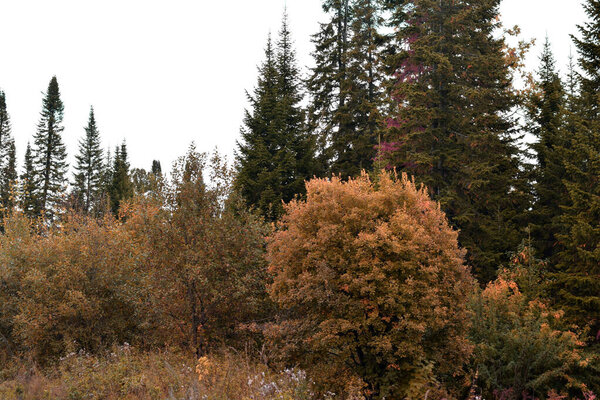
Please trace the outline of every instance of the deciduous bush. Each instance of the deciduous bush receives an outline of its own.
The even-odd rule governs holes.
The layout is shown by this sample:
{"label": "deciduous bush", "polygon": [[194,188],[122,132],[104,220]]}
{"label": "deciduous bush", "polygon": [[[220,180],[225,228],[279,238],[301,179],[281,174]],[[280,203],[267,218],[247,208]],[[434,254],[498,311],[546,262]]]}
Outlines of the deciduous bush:
{"label": "deciduous bush", "polygon": [[418,188],[406,176],[398,177],[383,172],[375,183],[366,175],[344,182],[337,178],[329,180],[316,179],[307,183],[307,199],[290,202],[277,232],[270,238],[268,255],[274,279],[269,291],[282,309],[280,320],[268,328],[269,338],[279,344],[285,362],[306,368],[323,382],[335,383],[339,389],[346,382],[363,382],[365,395],[371,398],[417,398],[442,396],[444,383],[459,380],[463,365],[470,355],[471,347],[466,338],[468,323],[467,301],[473,282],[457,244],[457,233],[449,227],[444,214],[423,188]]}
{"label": "deciduous bush", "polygon": [[135,341],[141,338],[140,330],[144,317],[139,306],[141,295],[144,291],[137,268],[140,253],[126,230],[110,216],[100,220],[75,216],[67,218],[58,226],[34,233],[27,218],[16,212],[5,220],[6,233],[0,237],[0,327],[3,341],[7,341],[12,355],[24,351],[33,355],[37,361],[44,363],[55,359],[68,351],[83,349],[93,351],[116,342]]}

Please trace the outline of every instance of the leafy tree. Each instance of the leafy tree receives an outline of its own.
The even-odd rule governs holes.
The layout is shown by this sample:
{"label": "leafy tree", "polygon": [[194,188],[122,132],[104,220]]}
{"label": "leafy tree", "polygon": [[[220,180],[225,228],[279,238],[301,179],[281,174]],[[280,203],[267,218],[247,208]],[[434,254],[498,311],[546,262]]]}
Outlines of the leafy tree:
{"label": "leafy tree", "polygon": [[268,329],[268,336],[281,346],[281,353],[288,365],[298,365],[309,370],[312,375],[342,391],[344,381],[360,380],[365,384],[364,393],[370,398],[417,398],[443,391],[443,384],[455,381],[470,353],[470,347],[465,337],[467,313],[466,302],[473,283],[457,243],[457,234],[448,224],[438,204],[430,200],[425,188],[420,189],[404,175],[397,179],[384,172],[375,184],[366,175],[344,182],[337,178],[308,181],[306,201],[295,200],[288,204],[279,229],[269,240],[268,256],[274,280],[269,292],[281,308],[281,320]]}
{"label": "leafy tree", "polygon": [[552,254],[557,242],[556,236],[557,230],[556,219],[562,212],[561,206],[567,197],[566,189],[562,181],[566,174],[564,162],[565,152],[569,139],[568,131],[564,127],[565,102],[566,100],[564,88],[556,68],[556,64],[550,46],[550,42],[546,39],[540,60],[541,65],[537,73],[537,78],[527,104],[530,131],[535,137],[537,141],[530,147],[535,151],[536,163],[533,176],[534,180],[535,201],[532,212],[532,233],[536,242],[536,247],[544,258],[549,258]]}
{"label": "leafy tree", "polygon": [[102,175],[104,171],[103,158],[103,153],[101,148],[100,137],[95,118],[93,107],[90,110],[88,124],[85,130],[85,137],[79,143],[79,153],[76,158],[74,193],[85,213],[91,212],[94,209],[98,208],[102,192]]}
{"label": "leafy tree", "polygon": [[29,217],[33,217],[39,214],[39,204],[36,191],[36,180],[32,150],[30,145],[28,142],[24,159],[24,169],[22,175],[20,176],[21,190],[21,207],[25,215]]}
{"label": "leafy tree", "polygon": [[35,174],[35,194],[39,207],[38,211],[48,218],[52,218],[57,211],[57,207],[61,204],[66,186],[65,174],[67,170],[66,155],[66,149],[61,136],[64,129],[62,125],[64,108],[60,95],[58,83],[55,75],[51,80],[44,96],[42,110],[36,133],[34,137],[33,162]]}
{"label": "leafy tree", "polygon": [[145,169],[141,168],[135,168],[131,170],[131,181],[134,194],[144,194],[151,189],[151,184],[150,175]]}
{"label": "leafy tree", "polygon": [[12,190],[17,180],[16,163],[16,153],[14,140],[11,134],[11,129],[10,118],[7,110],[5,93],[0,90],[0,209],[10,209],[12,206]]}
{"label": "leafy tree", "polygon": [[498,15],[499,0],[465,1],[442,0],[387,1],[391,24],[394,29],[390,54],[386,59],[386,67],[390,76],[389,93],[396,102],[390,121],[387,141],[380,149],[380,155],[389,163],[411,174],[430,188],[433,198],[440,202],[453,226],[460,229],[459,243],[468,250],[467,258],[476,276],[483,281],[490,281],[508,251],[517,247],[520,236],[518,229],[524,218],[529,199],[520,168],[519,151],[514,133],[515,122],[510,112],[516,104],[512,83],[512,68],[519,66],[519,55],[526,46],[508,52],[504,39],[495,33],[500,26]]}
{"label": "leafy tree", "polygon": [[126,143],[124,142],[116,148],[115,152],[113,165],[111,173],[111,180],[109,189],[109,193],[112,211],[116,215],[118,215],[122,201],[133,196],[133,188],[130,175],[127,148]]}
{"label": "leafy tree", "polygon": [[[262,318],[269,309],[265,290],[266,268],[264,257],[264,238],[267,233],[265,225],[255,216],[240,208],[236,210],[226,207],[225,200],[232,201],[231,173],[218,156],[213,157],[209,165],[205,154],[198,153],[192,145],[186,155],[178,159],[174,166],[170,184],[163,186],[159,198],[140,197],[128,215],[127,224],[140,240],[148,246],[147,271],[153,294],[149,300],[163,322],[162,330],[169,341],[191,349],[200,357],[220,343],[233,343],[232,338],[239,338],[238,326]],[[212,178],[205,183],[204,176]]]}
{"label": "leafy tree", "polygon": [[322,8],[330,17],[328,22],[321,24],[319,32],[312,37],[316,48],[313,54],[315,65],[307,82],[308,90],[311,96],[309,111],[309,126],[318,134],[321,160],[328,170],[345,178],[358,175],[362,169],[368,170],[372,167],[379,130],[380,80],[379,49],[382,43],[382,38],[378,31],[382,21],[378,2],[370,0],[325,0]]}
{"label": "leafy tree", "polygon": [[253,96],[247,95],[253,109],[246,112],[243,127],[241,131],[242,141],[238,143],[236,157],[238,168],[236,185],[248,205],[257,208],[267,220],[277,220],[282,210],[282,201],[288,201],[304,191],[304,180],[309,178],[314,174],[315,168],[313,137],[307,134],[304,122],[304,112],[301,107],[302,95],[300,88],[300,73],[296,64],[296,58],[286,17],[285,15],[280,33],[280,37],[275,50],[269,37],[265,53],[265,61],[259,69],[259,80]]}

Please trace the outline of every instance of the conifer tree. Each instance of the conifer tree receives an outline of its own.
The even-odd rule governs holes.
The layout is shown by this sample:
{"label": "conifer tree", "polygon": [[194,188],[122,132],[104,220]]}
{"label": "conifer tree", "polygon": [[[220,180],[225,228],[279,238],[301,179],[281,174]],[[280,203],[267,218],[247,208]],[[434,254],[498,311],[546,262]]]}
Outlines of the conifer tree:
{"label": "conifer tree", "polygon": [[567,196],[562,180],[565,176],[564,159],[564,150],[569,139],[567,132],[564,128],[563,123],[565,108],[565,93],[562,82],[556,69],[556,64],[547,38],[540,59],[541,65],[537,73],[537,80],[528,102],[528,113],[530,132],[535,136],[536,142],[530,147],[535,151],[536,163],[533,176],[535,183],[535,203],[532,211],[531,230],[539,254],[545,258],[550,257],[556,244],[556,219],[562,212],[561,206]]}
{"label": "conifer tree", "polygon": [[320,30],[313,38],[315,49],[313,56],[316,64],[307,83],[311,99],[309,110],[309,127],[317,133],[320,153],[319,158],[328,170],[345,178],[358,175],[362,169],[371,169],[375,155],[375,149],[379,127],[380,80],[379,49],[383,40],[377,29],[382,23],[379,2],[371,0],[325,0],[322,9],[331,16],[329,21],[321,25]]}
{"label": "conifer tree", "polygon": [[42,110],[36,133],[34,137],[33,162],[35,173],[35,193],[39,206],[39,211],[43,213],[45,217],[51,217],[55,214],[57,206],[61,203],[66,186],[66,181],[65,177],[67,169],[66,156],[66,149],[62,139],[62,133],[64,129],[62,124],[63,118],[64,106],[61,99],[57,80],[54,75],[49,84],[48,89],[44,96]]}
{"label": "conifer tree", "polygon": [[267,220],[277,220],[282,211],[282,201],[289,202],[295,195],[304,193],[304,180],[310,178],[314,173],[315,167],[313,138],[305,132],[304,113],[300,104],[302,98],[299,73],[286,16],[285,16],[276,50],[269,36],[265,52],[265,60],[259,69],[258,83],[252,95],[247,95],[251,105],[251,111],[246,111],[243,126],[241,130],[242,141],[238,143],[238,148],[236,153],[237,169],[236,187],[249,205],[257,208]]}
{"label": "conifer tree", "polygon": [[103,152],[101,148],[100,137],[95,118],[93,107],[90,110],[88,124],[85,128],[85,137],[80,140],[79,145],[79,153],[76,157],[74,192],[75,196],[84,212],[90,212],[93,208],[98,206],[98,202],[102,191],[102,175],[104,171],[103,158]]}
{"label": "conifer tree", "polygon": [[151,173],[155,175],[156,176],[161,176],[162,174],[162,169],[161,164],[159,160],[153,160],[152,162]]}
{"label": "conifer tree", "polygon": [[517,63],[505,55],[505,39],[494,34],[499,26],[498,9],[500,0],[464,1],[442,0],[391,1],[387,2],[391,25],[394,29],[391,51],[385,62],[390,77],[389,92],[396,103],[389,125],[388,137],[379,152],[389,163],[412,175],[429,187],[433,197],[440,202],[453,225],[460,229],[460,244],[468,250],[467,260],[480,280],[487,281],[492,278],[498,265],[507,261],[506,252],[517,247],[520,240],[519,226],[527,206],[528,194],[520,173],[519,151],[514,134],[515,121],[509,116],[517,101],[512,89],[512,74],[509,66]]}
{"label": "conifer tree", "polygon": [[130,168],[128,158],[127,147],[124,141],[115,151],[114,162],[112,170],[112,180],[109,192],[111,204],[111,208],[114,214],[118,215],[120,207],[122,201],[131,198],[133,195],[133,187],[130,176],[129,169]]}
{"label": "conifer tree", "polygon": [[36,180],[33,155],[30,143],[28,143],[26,149],[23,167],[23,172],[20,177],[21,191],[20,189],[21,199],[21,207],[24,213],[29,217],[33,217],[39,214],[39,204],[36,195]]}
{"label": "conifer tree", "polygon": [[582,326],[591,324],[593,336],[600,335],[600,187],[597,180],[600,175],[600,95],[600,0],[587,0],[584,7],[589,18],[588,22],[579,26],[580,38],[573,37],[579,53],[579,64],[581,71],[578,84],[581,92],[578,102],[573,104],[576,113],[570,113],[568,123],[573,133],[565,159],[566,171],[564,182],[568,191],[568,201],[560,220],[562,229],[558,237],[560,246],[556,256],[557,260],[555,282],[556,303],[566,311],[568,318]]}
{"label": "conifer tree", "polygon": [[16,153],[14,139],[11,133],[11,129],[10,118],[7,109],[5,92],[0,91],[0,209],[4,209],[11,208],[12,204],[12,188],[17,179],[16,172]]}

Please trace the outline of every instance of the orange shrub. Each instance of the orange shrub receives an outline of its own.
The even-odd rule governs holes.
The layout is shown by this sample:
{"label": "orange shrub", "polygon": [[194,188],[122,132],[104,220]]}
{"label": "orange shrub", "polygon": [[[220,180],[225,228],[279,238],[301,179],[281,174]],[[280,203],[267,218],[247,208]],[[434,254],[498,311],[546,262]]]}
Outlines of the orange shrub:
{"label": "orange shrub", "polygon": [[280,346],[285,362],[306,368],[323,382],[329,381],[343,387],[346,380],[355,384],[357,378],[363,381],[365,394],[370,398],[397,398],[442,395],[444,382],[461,373],[463,365],[470,355],[471,347],[465,338],[468,327],[467,301],[473,282],[457,244],[457,232],[451,229],[438,205],[430,199],[425,189],[419,188],[405,176],[399,178],[383,172],[377,183],[372,182],[367,175],[345,182],[337,178],[329,180],[316,179],[307,183],[306,201],[294,201],[286,206],[286,214],[268,246],[268,255],[274,280],[269,292],[282,309],[280,320],[267,329],[268,336]]}

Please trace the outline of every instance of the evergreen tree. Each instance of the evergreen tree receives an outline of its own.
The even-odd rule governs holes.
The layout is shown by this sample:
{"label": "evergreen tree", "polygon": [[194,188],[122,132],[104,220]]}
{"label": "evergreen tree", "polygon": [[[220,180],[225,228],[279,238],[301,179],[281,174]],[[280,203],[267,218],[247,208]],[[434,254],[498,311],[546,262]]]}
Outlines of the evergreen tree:
{"label": "evergreen tree", "polygon": [[286,16],[283,25],[276,51],[269,36],[265,52],[265,60],[259,70],[258,84],[252,95],[247,95],[251,105],[251,111],[246,110],[243,126],[241,130],[242,141],[238,143],[236,158],[238,171],[236,185],[248,205],[255,207],[270,221],[278,219],[282,211],[282,201],[288,202],[298,194],[304,193],[304,181],[314,174],[315,167],[313,138],[305,132],[304,113],[300,105],[302,98],[299,75]]}
{"label": "evergreen tree", "polygon": [[568,202],[560,219],[562,230],[558,236],[560,245],[556,258],[555,292],[558,305],[567,312],[567,316],[581,326],[591,324],[593,336],[600,335],[600,187],[597,182],[600,172],[600,0],[588,0],[584,6],[590,20],[579,28],[581,38],[574,38],[579,54],[579,64],[581,71],[578,84],[581,92],[578,102],[573,101],[571,107],[575,110],[568,115],[569,129],[573,132],[565,160],[566,172],[564,182],[568,191]]}
{"label": "evergreen tree", "polygon": [[155,175],[156,176],[161,176],[162,174],[162,169],[161,164],[159,160],[153,160],[152,162],[151,173]]}
{"label": "evergreen tree", "polygon": [[311,99],[309,110],[309,122],[311,129],[317,133],[321,160],[328,170],[345,178],[358,175],[362,169],[371,169],[375,155],[379,125],[380,82],[379,49],[383,40],[377,29],[381,24],[380,8],[375,0],[326,0],[323,4],[323,10],[331,16],[327,23],[321,24],[320,31],[313,37],[315,66],[307,83]]}
{"label": "evergreen tree", "polygon": [[547,38],[540,59],[541,65],[537,73],[537,79],[527,105],[530,132],[536,137],[536,141],[531,147],[536,157],[536,164],[533,177],[535,182],[535,203],[532,211],[531,230],[539,254],[546,258],[550,257],[556,244],[556,230],[555,221],[562,211],[561,206],[567,196],[565,187],[562,181],[565,175],[564,158],[564,150],[569,139],[563,125],[565,101],[565,92],[555,64],[549,41]]}
{"label": "evergreen tree", "polygon": [[104,171],[103,158],[103,153],[101,148],[99,132],[97,128],[93,107],[90,110],[88,124],[85,128],[85,137],[79,141],[79,153],[76,158],[74,194],[78,201],[84,212],[90,212],[93,208],[97,208],[99,199],[102,191],[102,175]]}
{"label": "evergreen tree", "polygon": [[33,154],[29,142],[26,149],[23,167],[23,172],[20,178],[21,188],[21,206],[26,216],[33,217],[39,214],[39,204],[36,195],[36,186]]}
{"label": "evergreen tree", "polygon": [[389,125],[388,138],[380,149],[380,157],[417,178],[428,186],[434,198],[439,201],[454,226],[460,229],[460,244],[468,250],[468,262],[479,279],[487,282],[494,276],[498,264],[507,261],[506,252],[517,247],[520,240],[519,225],[523,222],[528,196],[520,168],[519,152],[514,134],[515,121],[509,115],[516,102],[512,87],[511,62],[504,52],[505,40],[495,34],[499,24],[498,11],[500,0],[459,1],[449,0],[430,0],[392,1],[387,2],[391,25],[394,29],[391,53],[385,60],[390,77],[389,93],[396,103]]}
{"label": "evergreen tree", "polygon": [[109,192],[112,212],[116,215],[118,215],[122,201],[131,198],[133,195],[133,187],[130,176],[129,169],[130,168],[128,158],[127,147],[124,141],[121,146],[116,148],[115,152],[113,168],[112,169],[112,180]]}
{"label": "evergreen tree", "polygon": [[12,188],[17,179],[16,172],[16,153],[14,139],[11,133],[11,129],[10,118],[7,109],[5,92],[0,91],[0,209],[12,208]]}
{"label": "evergreen tree", "polygon": [[65,177],[67,169],[66,156],[66,149],[61,136],[64,129],[62,125],[64,106],[60,98],[59,86],[55,75],[49,83],[48,89],[44,96],[41,116],[34,139],[33,162],[35,173],[35,192],[39,205],[39,211],[43,213],[45,217],[51,217],[55,214],[57,207],[63,199],[63,195],[66,188]]}

